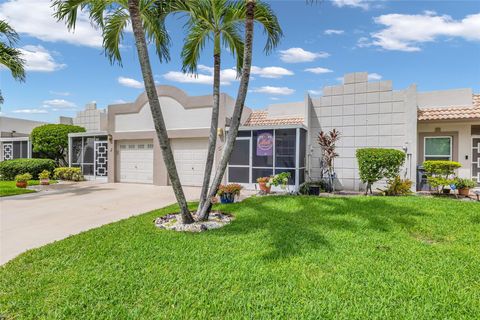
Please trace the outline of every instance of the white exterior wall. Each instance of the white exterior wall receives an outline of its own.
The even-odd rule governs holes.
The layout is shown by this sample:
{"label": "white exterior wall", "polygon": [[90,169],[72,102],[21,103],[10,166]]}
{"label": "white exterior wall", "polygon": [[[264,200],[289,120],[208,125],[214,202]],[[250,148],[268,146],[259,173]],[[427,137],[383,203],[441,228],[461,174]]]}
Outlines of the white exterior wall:
{"label": "white exterior wall", "polygon": [[[196,107],[186,109],[177,101],[170,97],[159,97],[165,122],[167,129],[183,129],[206,128],[210,127],[212,107]],[[144,131],[153,131],[155,130],[152,116],[149,104],[148,103],[144,105],[139,113],[123,114],[119,114],[115,116],[115,132]]]}
{"label": "white exterior wall", "polygon": [[32,130],[36,127],[42,125],[47,123],[45,122],[35,121],[23,119],[14,118],[6,117],[0,117],[0,129],[1,137],[12,137],[29,136]]}
{"label": "white exterior wall", "polygon": [[78,112],[75,118],[73,118],[73,125],[81,126],[85,128],[87,132],[97,132],[103,130],[101,126],[102,117],[106,117],[106,110],[98,110],[95,103],[91,103],[86,105],[85,110]]}
{"label": "white exterior wall", "polygon": [[323,88],[324,96],[316,100],[312,100],[309,122],[310,148],[309,163],[311,179],[317,179],[320,175],[321,148],[316,142],[316,137],[321,130],[329,131],[335,128],[341,133],[341,138],[337,146],[338,157],[335,162],[335,171],[344,189],[351,190],[359,190],[364,187],[359,178],[358,167],[355,153],[358,148],[372,147],[406,149],[409,156],[406,161],[406,176],[414,180],[416,173],[416,138],[417,126],[416,90],[414,86],[406,90],[400,91],[392,91],[392,81],[368,82],[368,73],[352,73],[345,76],[343,85]]}

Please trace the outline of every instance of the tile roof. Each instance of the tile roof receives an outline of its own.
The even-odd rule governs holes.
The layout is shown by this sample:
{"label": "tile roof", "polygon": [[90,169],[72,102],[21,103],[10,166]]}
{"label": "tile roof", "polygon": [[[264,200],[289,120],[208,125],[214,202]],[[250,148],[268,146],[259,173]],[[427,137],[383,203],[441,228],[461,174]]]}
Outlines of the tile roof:
{"label": "tile roof", "polygon": [[473,107],[439,107],[427,108],[418,110],[418,121],[439,120],[459,120],[476,119],[480,119],[480,94],[472,96],[473,103]]}
{"label": "tile roof", "polygon": [[243,125],[246,126],[270,126],[293,125],[297,125],[304,124],[304,117],[282,117],[268,118],[268,113],[265,111],[253,111],[247,120]]}

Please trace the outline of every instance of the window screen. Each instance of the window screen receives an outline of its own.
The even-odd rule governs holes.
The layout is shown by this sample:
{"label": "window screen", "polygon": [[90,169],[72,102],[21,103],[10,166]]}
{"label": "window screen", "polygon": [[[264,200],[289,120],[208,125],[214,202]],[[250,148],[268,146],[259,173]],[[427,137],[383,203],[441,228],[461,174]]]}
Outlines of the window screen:
{"label": "window screen", "polygon": [[273,167],[273,130],[260,130],[258,131],[254,131],[252,141],[253,145],[253,149],[252,156],[253,167]]}
{"label": "window screen", "polygon": [[228,172],[228,180],[229,182],[238,183],[249,183],[249,168],[247,167],[229,167]]}
{"label": "window screen", "polygon": [[237,139],[234,144],[234,147],[230,161],[230,165],[249,165],[250,147],[250,140],[241,140]]}
{"label": "window screen", "polygon": [[426,137],[425,140],[425,160],[451,160],[452,146],[452,137]]}
{"label": "window screen", "polygon": [[285,168],[295,168],[296,148],[296,129],[284,129],[280,130],[276,130],[275,135],[275,153],[276,159],[275,166]]}

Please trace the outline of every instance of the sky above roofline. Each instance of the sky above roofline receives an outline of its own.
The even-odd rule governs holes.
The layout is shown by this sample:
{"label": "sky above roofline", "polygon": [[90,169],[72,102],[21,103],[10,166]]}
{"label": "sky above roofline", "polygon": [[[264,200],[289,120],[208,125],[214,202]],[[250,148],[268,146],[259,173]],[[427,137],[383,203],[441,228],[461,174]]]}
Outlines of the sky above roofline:
{"label": "sky above roofline", "polygon": [[[439,90],[457,88],[472,88],[475,93],[480,93],[480,5],[477,1],[391,1],[331,0],[309,5],[302,1],[268,1],[277,14],[285,35],[280,44],[268,57],[263,53],[265,38],[261,29],[256,28],[252,73],[247,105],[255,109],[263,108],[272,103],[302,101],[306,92],[320,96],[323,86],[339,84],[345,73],[367,71],[371,80],[393,80],[394,89],[404,89],[415,82],[419,91]],[[21,35],[19,46],[27,63],[27,82],[16,83],[5,69],[0,69],[0,86],[5,99],[1,115],[44,121],[56,121],[60,115],[72,116],[89,102],[96,101],[100,109],[110,104],[134,101],[144,90],[131,32],[127,32],[122,47],[123,67],[109,64],[102,51],[100,31],[92,28],[85,15],[81,15],[75,33],[68,32],[63,24],[54,22],[49,0],[0,0],[0,19],[6,19]],[[177,86],[191,95],[203,95],[212,93],[212,44],[206,45],[196,77],[182,73],[180,55],[185,35],[182,29],[185,20],[180,17],[170,17],[167,24],[172,39],[171,62],[162,64],[152,57],[152,65],[157,83]],[[233,57],[224,49],[222,57],[222,91],[235,98],[238,86]]]}

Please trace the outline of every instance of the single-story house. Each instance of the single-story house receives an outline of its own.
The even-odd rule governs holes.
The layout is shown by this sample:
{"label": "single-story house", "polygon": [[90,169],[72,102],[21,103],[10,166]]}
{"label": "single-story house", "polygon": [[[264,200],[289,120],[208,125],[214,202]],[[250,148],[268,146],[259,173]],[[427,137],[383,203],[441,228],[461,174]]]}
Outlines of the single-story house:
{"label": "single-story house", "polygon": [[32,130],[36,127],[45,124],[45,122],[36,121],[0,116],[0,161],[21,158],[30,158],[32,155],[32,146],[29,137]]}
{"label": "single-story house", "polygon": [[[304,181],[320,179],[321,171],[321,150],[316,140],[319,132],[337,129],[341,134],[337,151],[339,155],[335,162],[335,170],[339,183],[344,189],[359,190],[364,187],[359,178],[357,162],[355,156],[356,149],[367,147],[393,148],[406,152],[406,162],[403,174],[422,189],[422,176],[418,170],[425,159],[448,159],[458,161],[463,165],[458,176],[472,178],[480,182],[480,95],[475,95],[470,88],[427,92],[418,92],[414,84],[403,90],[393,90],[392,81],[369,81],[367,72],[345,74],[343,84],[323,88],[323,97],[312,97],[307,94],[304,101],[270,105],[264,110],[252,110],[246,106],[235,148],[225,178],[225,182],[237,182],[253,189],[257,178],[285,171],[291,172],[290,185],[296,188]],[[86,175],[107,176],[109,182],[151,183],[157,185],[168,185],[169,181],[156,134],[146,94],[142,93],[133,103],[109,105],[103,131],[70,135],[70,162],[72,166],[81,166]],[[181,181],[186,186],[201,186],[207,152],[208,137],[213,100],[211,95],[201,96],[191,96],[179,89],[171,86],[158,86],[157,90]],[[222,92],[220,100],[220,117],[215,162],[219,159],[235,102],[233,98]]]}

